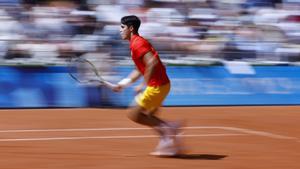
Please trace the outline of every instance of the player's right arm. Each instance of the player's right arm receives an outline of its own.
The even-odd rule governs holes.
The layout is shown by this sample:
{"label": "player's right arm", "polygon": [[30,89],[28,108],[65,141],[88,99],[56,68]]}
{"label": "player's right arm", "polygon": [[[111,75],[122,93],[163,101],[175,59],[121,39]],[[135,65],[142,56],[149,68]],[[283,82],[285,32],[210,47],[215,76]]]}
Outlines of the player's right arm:
{"label": "player's right arm", "polygon": [[114,88],[113,91],[118,92],[122,91],[123,89],[133,83],[139,79],[142,75],[137,69],[134,69],[127,77],[123,79],[119,82],[118,83]]}

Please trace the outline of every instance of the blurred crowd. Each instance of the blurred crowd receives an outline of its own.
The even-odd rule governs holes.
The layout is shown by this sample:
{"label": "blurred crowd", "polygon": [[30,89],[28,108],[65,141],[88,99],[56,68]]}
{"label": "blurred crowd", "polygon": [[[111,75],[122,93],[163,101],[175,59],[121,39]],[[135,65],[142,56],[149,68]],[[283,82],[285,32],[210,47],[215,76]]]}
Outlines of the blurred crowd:
{"label": "blurred crowd", "polygon": [[130,53],[128,47],[128,42],[121,40],[119,34],[120,20],[122,16],[133,14],[141,17],[142,23],[139,33],[152,42],[153,46],[158,50],[163,60],[180,60],[215,59],[251,61],[284,61],[295,62],[300,61],[300,0],[0,0],[0,60],[33,59],[43,62],[52,62],[63,61],[74,56],[83,56],[95,59],[100,62],[116,62],[128,60]]}

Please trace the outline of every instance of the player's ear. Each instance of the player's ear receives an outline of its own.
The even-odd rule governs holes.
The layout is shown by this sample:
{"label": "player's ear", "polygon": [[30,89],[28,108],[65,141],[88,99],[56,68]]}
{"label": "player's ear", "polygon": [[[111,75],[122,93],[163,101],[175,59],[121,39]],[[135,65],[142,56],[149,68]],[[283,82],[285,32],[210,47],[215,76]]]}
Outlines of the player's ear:
{"label": "player's ear", "polygon": [[134,28],[131,24],[131,26],[129,26],[129,30],[132,32],[134,32]]}

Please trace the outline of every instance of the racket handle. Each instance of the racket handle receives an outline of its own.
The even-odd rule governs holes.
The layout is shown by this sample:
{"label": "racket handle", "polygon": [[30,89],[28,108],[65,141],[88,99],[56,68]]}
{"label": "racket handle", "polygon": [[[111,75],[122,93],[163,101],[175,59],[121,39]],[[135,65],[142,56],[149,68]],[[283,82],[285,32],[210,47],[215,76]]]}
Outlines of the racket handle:
{"label": "racket handle", "polygon": [[109,82],[107,81],[102,81],[103,84],[107,87],[111,89],[115,89],[113,88],[117,87],[117,85]]}
{"label": "racket handle", "polygon": [[111,83],[110,82],[98,79],[91,79],[93,80],[89,80],[89,82],[98,82],[98,83],[103,85],[108,88],[112,90],[116,90],[115,89],[118,85]]}

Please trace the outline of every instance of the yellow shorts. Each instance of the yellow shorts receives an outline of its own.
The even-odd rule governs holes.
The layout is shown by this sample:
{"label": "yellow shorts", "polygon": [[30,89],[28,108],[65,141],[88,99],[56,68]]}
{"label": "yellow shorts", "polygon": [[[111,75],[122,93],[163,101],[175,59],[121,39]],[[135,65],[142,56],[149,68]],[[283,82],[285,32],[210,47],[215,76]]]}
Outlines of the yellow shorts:
{"label": "yellow shorts", "polygon": [[135,100],[138,105],[144,108],[149,111],[151,111],[161,106],[164,100],[167,96],[170,90],[171,85],[169,83],[162,86],[156,86],[154,87],[150,86],[146,87],[145,91],[135,97]]}

